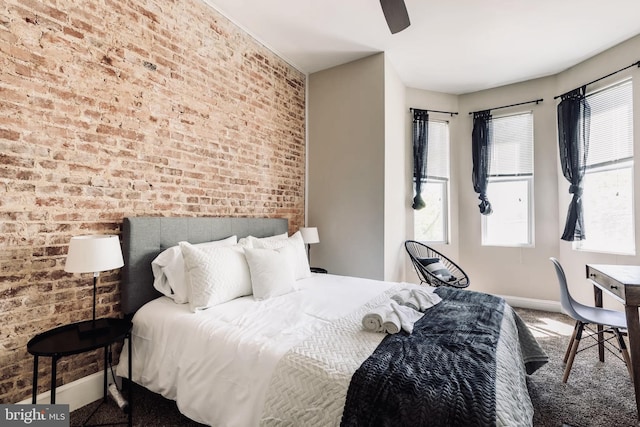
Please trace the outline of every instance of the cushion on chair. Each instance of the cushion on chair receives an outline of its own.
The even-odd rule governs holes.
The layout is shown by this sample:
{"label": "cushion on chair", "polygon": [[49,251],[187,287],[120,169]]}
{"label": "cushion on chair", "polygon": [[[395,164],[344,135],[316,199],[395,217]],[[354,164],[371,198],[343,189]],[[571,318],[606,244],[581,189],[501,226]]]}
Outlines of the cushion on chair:
{"label": "cushion on chair", "polygon": [[439,279],[445,281],[452,281],[456,280],[456,277],[452,275],[450,271],[441,263],[439,258],[418,258],[418,260],[426,269],[429,272],[435,276]]}

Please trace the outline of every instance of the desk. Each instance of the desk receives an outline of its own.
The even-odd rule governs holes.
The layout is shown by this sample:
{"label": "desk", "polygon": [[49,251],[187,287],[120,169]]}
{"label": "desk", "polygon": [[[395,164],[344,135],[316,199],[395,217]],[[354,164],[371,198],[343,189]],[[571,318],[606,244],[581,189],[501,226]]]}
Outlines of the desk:
{"label": "desk", "polygon": [[[640,266],[620,265],[586,264],[586,276],[594,286],[595,305],[602,308],[602,294],[603,290],[624,304],[628,330],[628,337],[637,409],[637,413],[640,419],[640,323],[638,311],[640,304]],[[601,349],[600,360],[604,360],[604,353]]]}

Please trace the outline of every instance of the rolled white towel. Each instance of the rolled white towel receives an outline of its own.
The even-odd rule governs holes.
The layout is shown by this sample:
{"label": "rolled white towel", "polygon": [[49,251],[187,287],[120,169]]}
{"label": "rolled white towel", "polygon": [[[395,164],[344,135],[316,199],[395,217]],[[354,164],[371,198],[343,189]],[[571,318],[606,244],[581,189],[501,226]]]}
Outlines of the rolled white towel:
{"label": "rolled white towel", "polygon": [[382,332],[390,334],[398,333],[401,329],[410,334],[412,333],[415,322],[419,320],[424,314],[406,305],[401,305],[397,302],[392,300],[385,304],[379,305],[363,316],[362,323],[364,328],[369,331],[376,332]]}
{"label": "rolled white towel", "polygon": [[[390,304],[393,311],[396,314],[400,321],[401,328],[406,332],[410,334],[413,333],[414,323],[418,321],[424,314],[408,306],[400,305],[396,301],[391,301]],[[390,333],[397,333],[395,332],[387,332]]]}
{"label": "rolled white towel", "polygon": [[383,323],[383,332],[390,334],[395,334],[399,332],[402,326],[401,318],[393,311],[391,311]]}
{"label": "rolled white towel", "polygon": [[[369,312],[364,315],[362,321],[363,327],[367,330],[375,332],[384,332],[384,325],[387,320],[393,312],[389,304],[384,304],[378,306],[374,308]],[[400,327],[398,321],[398,328]]]}
{"label": "rolled white towel", "polygon": [[392,334],[398,333],[402,326],[400,318],[393,309],[390,303],[385,303],[374,308],[363,316],[362,323],[365,330],[376,332],[382,332]]}

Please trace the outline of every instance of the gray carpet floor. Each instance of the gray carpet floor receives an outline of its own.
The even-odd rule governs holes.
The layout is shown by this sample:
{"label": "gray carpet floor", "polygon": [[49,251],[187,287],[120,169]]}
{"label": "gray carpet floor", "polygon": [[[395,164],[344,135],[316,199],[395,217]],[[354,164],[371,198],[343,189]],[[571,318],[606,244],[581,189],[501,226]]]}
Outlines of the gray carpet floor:
{"label": "gray carpet floor", "polygon": [[620,426],[638,426],[633,386],[624,363],[609,352],[605,352],[605,363],[599,362],[597,346],[588,347],[596,342],[585,338],[579,348],[587,348],[577,354],[567,384],[561,383],[564,370],[563,358],[573,330],[574,321],[565,315],[531,310],[518,309],[516,310],[534,333],[539,342],[549,356],[550,362],[528,378],[528,388],[535,408],[534,419],[534,426],[545,427],[556,427],[566,425],[573,427]]}
{"label": "gray carpet floor", "polygon": [[[521,309],[516,310],[530,327],[550,358],[550,362],[527,379],[528,387],[535,408],[534,427],[565,427],[638,426],[633,387],[624,363],[608,352],[604,363],[599,362],[596,346],[577,354],[567,385],[561,382],[564,366],[562,361],[573,327],[573,320],[561,314]],[[138,426],[178,426],[190,427],[201,426],[180,414],[175,403],[135,385],[133,403],[133,425]],[[91,425],[126,421],[126,417],[112,401],[108,400],[105,404],[99,406],[100,401],[71,412],[71,425],[81,425],[97,406],[97,413],[88,421]],[[590,346],[585,339],[582,347]]]}

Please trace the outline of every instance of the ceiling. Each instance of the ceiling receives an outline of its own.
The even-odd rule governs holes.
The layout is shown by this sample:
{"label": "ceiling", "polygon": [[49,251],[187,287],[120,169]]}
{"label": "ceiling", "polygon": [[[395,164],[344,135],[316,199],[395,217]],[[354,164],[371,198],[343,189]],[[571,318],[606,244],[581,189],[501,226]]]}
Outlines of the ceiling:
{"label": "ceiling", "polygon": [[487,1],[469,0],[405,0],[411,22],[411,27],[394,35],[389,31],[378,0],[203,0],[302,72],[311,73],[355,60],[379,52],[384,52],[406,86],[453,94],[462,94],[555,74],[603,51],[640,33],[640,0],[491,0]]}

